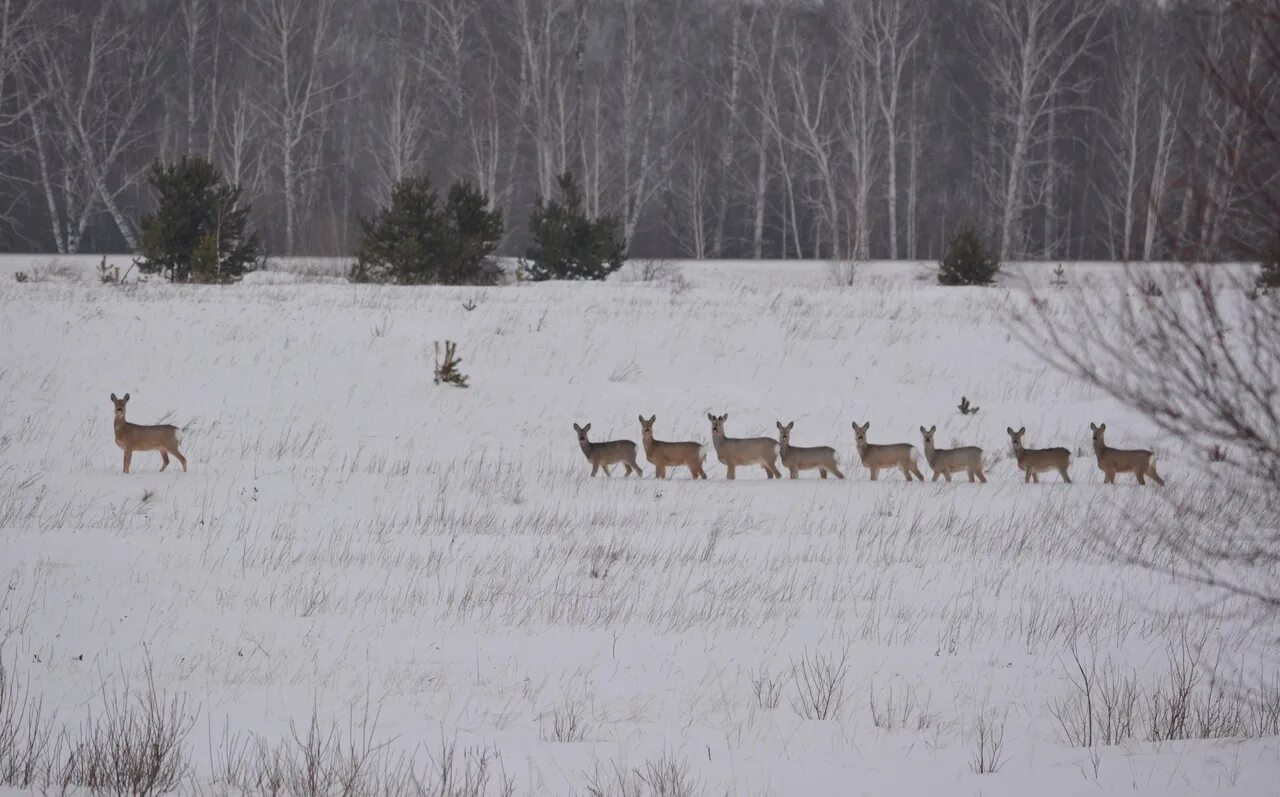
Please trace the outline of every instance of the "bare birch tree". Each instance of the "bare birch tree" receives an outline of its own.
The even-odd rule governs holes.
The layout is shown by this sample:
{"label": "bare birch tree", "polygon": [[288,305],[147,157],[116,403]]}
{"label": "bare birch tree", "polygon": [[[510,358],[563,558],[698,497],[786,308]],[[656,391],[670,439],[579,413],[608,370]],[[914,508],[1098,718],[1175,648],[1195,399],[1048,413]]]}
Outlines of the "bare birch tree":
{"label": "bare birch tree", "polygon": [[294,253],[301,209],[308,181],[320,166],[313,156],[319,149],[317,138],[322,134],[325,115],[339,99],[338,89],[344,77],[332,75],[331,62],[339,41],[339,29],[336,14],[337,0],[248,0],[252,35],[242,49],[263,73],[259,103],[260,113],[270,127],[284,210],[286,252]]}
{"label": "bare birch tree", "polygon": [[998,196],[999,255],[1004,260],[1024,252],[1025,235],[1020,225],[1027,207],[1029,167],[1037,134],[1042,131],[1054,109],[1066,104],[1066,96],[1077,89],[1082,64],[1094,51],[1105,5],[1102,0],[978,0],[983,17],[973,44],[974,54],[983,60],[994,107],[994,123],[999,126],[999,170],[1003,177]]}

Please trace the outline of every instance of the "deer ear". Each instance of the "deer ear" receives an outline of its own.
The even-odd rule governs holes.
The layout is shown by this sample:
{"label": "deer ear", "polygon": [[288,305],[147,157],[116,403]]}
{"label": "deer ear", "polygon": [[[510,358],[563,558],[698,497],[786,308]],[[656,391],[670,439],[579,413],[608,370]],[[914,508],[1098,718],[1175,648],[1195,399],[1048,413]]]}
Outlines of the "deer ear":
{"label": "deer ear", "polygon": [[1096,432],[1099,428],[1095,424],[1091,422],[1090,425],[1092,430]]}
{"label": "deer ear", "polygon": [[1011,436],[1016,436],[1016,434],[1014,431],[1011,427],[1007,427],[1007,433]]}
{"label": "deer ear", "polygon": [[930,434],[932,434],[936,432],[936,424],[932,426],[930,430]]}
{"label": "deer ear", "polygon": [[117,396],[113,393],[111,393],[110,398],[112,402],[118,401]]}
{"label": "deer ear", "polygon": [[592,424],[588,423],[583,427],[582,432],[586,432],[590,430]]}
{"label": "deer ear", "polygon": [[1025,426],[1024,425],[1023,427],[1021,427],[1017,435],[1021,435],[1025,434],[1026,430]]}
{"label": "deer ear", "polygon": [[583,430],[581,428],[575,421],[573,424],[574,429],[579,432]]}
{"label": "deer ear", "polygon": [[782,423],[781,425],[780,421],[775,421],[776,427],[780,430],[784,429],[783,428]]}
{"label": "deer ear", "polygon": [[1105,431],[1106,427],[1106,423],[1100,424],[1099,431]]}
{"label": "deer ear", "polygon": [[714,423],[716,420],[715,416],[708,412],[707,416],[708,420]]}
{"label": "deer ear", "polygon": [[787,429],[790,430],[794,428],[794,420],[787,425]]}
{"label": "deer ear", "polygon": [[130,399],[130,394],[126,393],[123,399],[123,401],[127,403]]}
{"label": "deer ear", "polygon": [[638,417],[640,423],[643,424],[646,422],[644,417],[641,413]]}
{"label": "deer ear", "polygon": [[928,434],[928,433],[923,426],[919,426],[921,434]]}
{"label": "deer ear", "polygon": [[652,414],[648,422],[650,424],[652,424],[656,422],[656,414]]}

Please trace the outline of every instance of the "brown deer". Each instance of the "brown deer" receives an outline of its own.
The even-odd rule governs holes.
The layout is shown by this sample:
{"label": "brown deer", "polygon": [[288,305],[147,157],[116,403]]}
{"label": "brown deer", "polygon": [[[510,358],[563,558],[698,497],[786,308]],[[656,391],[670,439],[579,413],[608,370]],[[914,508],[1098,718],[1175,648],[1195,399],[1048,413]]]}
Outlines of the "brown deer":
{"label": "brown deer", "polygon": [[612,475],[608,466],[620,463],[625,467],[624,477],[631,474],[633,470],[638,477],[642,477],[642,469],[636,462],[636,444],[631,440],[617,440],[599,443],[590,442],[587,435],[591,427],[589,422],[584,428],[574,423],[581,450],[592,465],[591,476],[595,476],[602,467],[607,477]]}
{"label": "brown deer", "polygon": [[1139,485],[1145,485],[1145,478],[1149,476],[1157,485],[1164,486],[1165,482],[1155,469],[1157,456],[1149,450],[1125,450],[1106,447],[1104,438],[1106,424],[1097,425],[1091,424],[1094,448],[1096,453],[1098,466],[1105,474],[1104,483],[1113,484],[1117,473],[1133,473]]}
{"label": "brown deer", "polygon": [[130,470],[132,456],[135,451],[159,451],[162,456],[161,473],[168,467],[171,453],[181,464],[184,472],[187,472],[187,460],[179,450],[181,439],[181,432],[178,427],[171,425],[138,425],[126,421],[126,407],[131,395],[127,393],[121,400],[113,392],[110,397],[114,407],[114,432],[116,444],[123,450],[123,472],[127,474]]}
{"label": "brown deer", "polygon": [[728,479],[735,479],[737,467],[758,464],[764,468],[769,479],[781,478],[781,473],[777,467],[778,442],[770,438],[730,438],[725,435],[724,424],[728,417],[727,413],[719,416],[707,414],[712,426],[712,441],[719,461],[726,466]]}
{"label": "brown deer", "polygon": [[936,449],[934,440],[936,425],[927,430],[921,425],[920,430],[923,437],[925,457],[933,472],[933,482],[942,476],[950,483],[952,473],[967,472],[969,482],[980,481],[985,484],[987,480],[982,469],[982,460],[983,452],[981,448],[972,446],[949,449]]}
{"label": "brown deer", "polygon": [[871,481],[877,480],[879,471],[883,468],[899,468],[907,481],[911,481],[913,475],[922,482],[924,479],[916,464],[917,455],[914,446],[905,443],[893,444],[868,444],[866,436],[870,423],[860,426],[857,422],[853,422],[857,448],[862,464],[869,468]]}
{"label": "brown deer", "polygon": [[1044,449],[1026,449],[1021,441],[1026,431],[1025,426],[1016,432],[1007,426],[1007,432],[1011,438],[1012,449],[1019,468],[1024,471],[1024,483],[1034,482],[1038,484],[1038,473],[1057,469],[1065,483],[1072,483],[1068,472],[1071,456],[1068,449],[1059,447]]}
{"label": "brown deer", "polygon": [[708,479],[701,464],[705,461],[705,447],[695,441],[673,442],[661,441],[654,438],[653,427],[656,421],[656,415],[652,415],[647,421],[641,414],[638,418],[642,428],[642,442],[647,458],[656,469],[656,478],[663,479],[668,478],[667,469],[683,466],[688,469],[693,479]]}
{"label": "brown deer", "polygon": [[829,471],[841,480],[845,478],[844,474],[839,470],[835,450],[830,447],[798,447],[790,445],[790,435],[794,425],[794,420],[785,426],[776,420],[779,436],[779,448],[782,465],[789,470],[791,479],[798,479],[800,471],[818,469],[822,479],[826,479]]}

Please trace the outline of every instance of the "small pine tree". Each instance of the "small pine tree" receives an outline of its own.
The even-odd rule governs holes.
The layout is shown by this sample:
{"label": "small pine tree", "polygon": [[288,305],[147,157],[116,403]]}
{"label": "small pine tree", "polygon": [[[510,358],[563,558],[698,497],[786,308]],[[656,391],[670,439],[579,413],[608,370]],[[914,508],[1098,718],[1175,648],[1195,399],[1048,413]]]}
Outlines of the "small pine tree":
{"label": "small pine tree", "polygon": [[592,220],[583,212],[580,193],[573,175],[567,172],[556,179],[561,197],[560,201],[537,198],[530,222],[533,243],[527,250],[522,270],[527,278],[536,281],[555,279],[576,280],[601,280],[621,267],[626,256],[626,243],[622,236],[619,223],[613,216],[605,215]]}
{"label": "small pine tree", "polygon": [[1280,235],[1276,235],[1264,253],[1261,264],[1261,268],[1256,280],[1256,286],[1259,290],[1274,289],[1280,289]]}
{"label": "small pine tree", "polygon": [[939,263],[938,276],[939,284],[949,286],[980,285],[984,286],[991,285],[1000,267],[999,260],[986,249],[977,231],[971,226],[962,224],[954,232],[949,242],[947,250]]}
{"label": "small pine tree", "polygon": [[139,269],[148,274],[160,273],[175,282],[231,283],[236,281],[258,264],[259,244],[256,233],[246,231],[251,206],[241,203],[240,188],[226,183],[218,170],[202,157],[184,157],[172,164],[154,163],[149,174],[149,182],[158,195],[158,205],[155,212],[142,218]]}
{"label": "small pine tree", "polygon": [[350,278],[358,282],[393,282],[401,284],[434,284],[459,285],[492,283],[498,273],[490,259],[502,236],[504,227],[501,210],[488,208],[488,197],[465,181],[454,182],[443,207],[427,176],[403,178],[393,186],[390,204],[379,209],[372,219],[359,218],[361,240]]}

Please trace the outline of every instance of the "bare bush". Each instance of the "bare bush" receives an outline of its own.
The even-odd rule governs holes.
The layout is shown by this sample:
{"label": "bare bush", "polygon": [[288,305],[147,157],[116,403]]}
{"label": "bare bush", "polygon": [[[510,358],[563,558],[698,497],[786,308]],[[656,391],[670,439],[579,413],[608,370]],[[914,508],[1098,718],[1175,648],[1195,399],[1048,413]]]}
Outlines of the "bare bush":
{"label": "bare bush", "polygon": [[148,666],[141,690],[135,691],[127,679],[118,687],[104,685],[102,712],[96,716],[91,713],[64,752],[59,751],[49,779],[63,788],[72,787],[116,794],[147,795],[171,792],[190,779],[192,772],[185,740],[195,722],[195,713],[188,713],[185,697],[167,695],[157,690],[152,673]]}
{"label": "bare bush", "polygon": [[[918,709],[916,689],[909,684],[900,683],[895,690],[894,678],[884,689],[877,690],[874,681],[869,685],[869,705],[873,723],[876,727],[891,731],[907,727],[911,717]],[[927,715],[928,708],[926,699],[926,705],[920,709],[922,715]]]}
{"label": "bare bush", "polygon": [[992,774],[998,771],[1004,762],[1003,742],[1006,720],[1006,715],[1002,714],[998,715],[994,710],[984,710],[976,719],[973,730],[973,741],[976,747],[970,761],[970,767],[973,772],[980,774]]}
{"label": "bare bush", "polygon": [[784,682],[782,675],[774,673],[762,664],[759,669],[749,674],[755,698],[759,708],[773,710],[779,705]]}
{"label": "bare bush", "polygon": [[553,741],[563,743],[574,743],[584,741],[588,732],[588,723],[584,715],[582,703],[566,696],[561,704],[543,713],[540,719],[542,727],[542,738],[546,741]]}
{"label": "bare bush", "polygon": [[20,678],[6,664],[0,653],[0,785],[25,788],[37,785],[44,773],[52,735],[52,718],[45,715],[42,700],[31,694],[28,681]]}
{"label": "bare bush", "polygon": [[614,764],[608,772],[602,772],[598,764],[593,772],[587,776],[586,793],[591,797],[695,797],[704,793],[704,788],[692,779],[687,762],[677,760],[668,752],[656,761],[647,761],[641,766],[629,769],[620,769]]}
{"label": "bare bush", "polygon": [[792,699],[792,706],[803,719],[820,720],[834,719],[843,701],[848,653],[845,649],[837,658],[833,655],[807,652],[792,662],[792,678],[796,693]]}
{"label": "bare bush", "polygon": [[627,261],[624,273],[626,281],[647,283],[664,282],[673,274],[674,270],[669,262],[660,259],[650,258],[635,258]]}
{"label": "bare bush", "polygon": [[835,287],[851,287],[856,283],[859,267],[859,262],[852,260],[828,260],[827,265],[828,277]]}
{"label": "bare bush", "polygon": [[1067,742],[1076,747],[1091,747],[1096,744],[1114,745],[1131,738],[1134,732],[1134,717],[1140,694],[1136,674],[1123,672],[1110,658],[1105,659],[1101,667],[1094,662],[1085,664],[1074,640],[1071,645],[1072,662],[1067,666],[1067,678],[1072,688],[1068,697],[1051,701],[1049,711],[1057,721]]}

